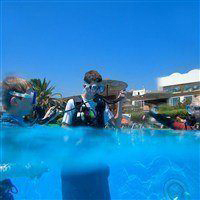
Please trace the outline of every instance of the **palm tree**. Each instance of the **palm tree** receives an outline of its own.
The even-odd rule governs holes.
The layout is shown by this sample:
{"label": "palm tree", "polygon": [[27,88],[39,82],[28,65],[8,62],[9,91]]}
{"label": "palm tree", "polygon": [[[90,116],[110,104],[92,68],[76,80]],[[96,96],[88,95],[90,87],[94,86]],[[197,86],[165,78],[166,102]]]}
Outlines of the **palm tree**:
{"label": "palm tree", "polygon": [[55,86],[50,86],[50,82],[52,81],[47,81],[45,77],[43,80],[39,79],[31,79],[30,82],[32,84],[33,88],[37,93],[37,98],[38,106],[39,106],[46,110],[47,109],[52,106],[57,105],[58,105],[58,100],[52,97],[59,96],[61,98],[62,98],[62,94],[60,93],[53,93]]}

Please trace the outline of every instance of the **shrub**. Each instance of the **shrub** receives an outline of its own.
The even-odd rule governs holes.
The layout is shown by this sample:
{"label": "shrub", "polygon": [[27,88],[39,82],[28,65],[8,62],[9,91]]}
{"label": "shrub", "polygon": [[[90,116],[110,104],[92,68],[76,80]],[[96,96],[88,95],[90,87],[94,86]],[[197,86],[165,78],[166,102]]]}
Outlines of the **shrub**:
{"label": "shrub", "polygon": [[186,100],[184,103],[178,103],[178,105],[174,106],[169,106],[171,105],[164,104],[160,106],[159,105],[158,111],[160,114],[164,114],[168,115],[173,118],[175,118],[177,115],[182,118],[185,119],[188,114],[187,110],[185,108],[188,103]]}
{"label": "shrub", "polygon": [[141,123],[145,121],[146,121],[147,118],[145,116],[145,119],[143,119],[141,118],[145,115],[146,116],[145,112],[132,112],[131,115],[131,121],[139,123]]}
{"label": "shrub", "polygon": [[175,109],[166,111],[161,111],[159,110],[160,115],[161,114],[165,114],[168,115],[172,118],[175,118],[177,115],[182,118],[185,119],[188,114],[186,110],[184,109]]}

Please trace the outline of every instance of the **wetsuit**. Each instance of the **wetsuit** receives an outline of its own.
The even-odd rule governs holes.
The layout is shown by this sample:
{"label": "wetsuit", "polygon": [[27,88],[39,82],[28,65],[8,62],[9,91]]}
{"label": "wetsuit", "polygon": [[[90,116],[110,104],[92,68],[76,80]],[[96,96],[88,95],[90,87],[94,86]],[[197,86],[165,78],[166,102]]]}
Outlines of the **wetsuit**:
{"label": "wetsuit", "polygon": [[169,128],[176,130],[194,130],[194,128],[191,124],[190,126],[186,120],[185,124],[184,122],[179,122],[175,120],[172,119],[166,115],[162,114],[159,114],[152,111],[149,112],[149,113],[151,117],[155,118],[158,122]]}
{"label": "wetsuit", "polygon": [[[84,200],[110,200],[110,195],[108,179],[109,175],[109,167],[105,164],[99,163],[99,168],[97,169],[89,170],[84,172],[80,172],[74,173],[66,170],[67,166],[71,164],[66,162],[66,169],[64,165],[61,176],[62,182],[62,190],[63,200]],[[70,113],[63,117],[63,121],[72,126],[87,126],[97,128],[104,128],[105,124],[104,116],[105,116],[106,105],[102,101],[96,102],[95,109],[96,117],[92,120],[86,117],[85,120],[82,120],[81,117],[77,117],[81,107],[84,103],[83,99],[80,96],[79,99],[75,99],[68,103],[69,104],[74,102],[75,110],[70,118]],[[71,107],[67,105],[65,110],[69,110]],[[85,148],[90,144],[86,142]],[[74,169],[78,171],[80,169]],[[68,120],[71,118],[73,120]],[[94,128],[94,132],[96,131]]]}

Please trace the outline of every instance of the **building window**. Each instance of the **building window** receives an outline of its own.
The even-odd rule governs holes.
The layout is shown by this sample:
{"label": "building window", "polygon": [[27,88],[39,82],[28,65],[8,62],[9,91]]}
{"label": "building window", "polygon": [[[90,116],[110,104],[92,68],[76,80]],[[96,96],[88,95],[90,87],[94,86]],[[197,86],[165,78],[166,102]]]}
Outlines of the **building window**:
{"label": "building window", "polygon": [[144,105],[143,101],[134,101],[133,104],[133,106],[140,108],[143,107],[143,103]]}
{"label": "building window", "polygon": [[175,92],[180,92],[181,90],[180,86],[174,86],[172,90],[172,92],[177,93]]}
{"label": "building window", "polygon": [[200,83],[198,84],[193,85],[193,90],[200,90]]}
{"label": "building window", "polygon": [[172,92],[171,89],[171,87],[164,87],[163,90],[165,92]]}
{"label": "building window", "polygon": [[169,102],[171,106],[175,106],[178,105],[179,101],[180,103],[180,97],[172,97],[174,98],[170,98]]}
{"label": "building window", "polygon": [[190,92],[194,89],[192,89],[192,85],[185,85],[184,87],[184,91],[189,92]]}
{"label": "building window", "polygon": [[173,92],[171,93],[181,92],[181,87],[179,86],[167,86],[169,87],[164,87],[163,90],[165,92]]}
{"label": "building window", "polygon": [[200,83],[197,83],[193,84],[188,84],[184,86],[184,91],[189,92],[193,91],[200,90]]}

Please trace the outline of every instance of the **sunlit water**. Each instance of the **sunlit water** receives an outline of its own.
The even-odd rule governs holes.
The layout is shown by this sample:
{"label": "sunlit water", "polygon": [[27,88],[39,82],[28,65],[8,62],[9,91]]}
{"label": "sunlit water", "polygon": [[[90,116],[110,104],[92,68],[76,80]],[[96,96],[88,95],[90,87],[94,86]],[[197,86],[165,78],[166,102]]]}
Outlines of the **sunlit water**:
{"label": "sunlit water", "polygon": [[6,163],[29,166],[29,164],[42,167],[49,170],[42,174],[40,178],[18,177],[17,173],[10,174],[10,177],[0,177],[3,178],[10,178],[19,191],[14,195],[16,199],[62,199],[60,173],[60,169],[64,162],[67,163],[68,170],[73,173],[78,170],[83,171],[92,170],[97,167],[99,162],[108,164],[110,168],[110,175],[109,180],[111,196],[112,199],[150,199],[154,200],[181,199],[200,199],[200,175],[199,171],[200,159],[200,132],[196,131],[189,131],[185,132],[177,131],[153,130],[145,129],[122,132],[97,130],[82,128],[68,129],[43,127],[36,127],[27,129],[15,128],[17,129],[9,128],[1,130],[1,163]]}

